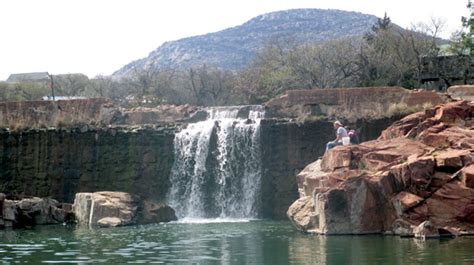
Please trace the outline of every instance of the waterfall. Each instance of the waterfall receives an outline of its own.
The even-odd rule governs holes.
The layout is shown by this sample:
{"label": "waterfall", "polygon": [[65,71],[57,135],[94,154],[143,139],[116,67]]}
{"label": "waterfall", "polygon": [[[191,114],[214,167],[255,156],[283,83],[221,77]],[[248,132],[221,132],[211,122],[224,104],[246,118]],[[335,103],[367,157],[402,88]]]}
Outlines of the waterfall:
{"label": "waterfall", "polygon": [[256,207],[261,178],[260,135],[260,121],[264,114],[262,106],[246,106],[242,107],[216,107],[206,109],[207,120],[188,124],[186,128],[175,135],[174,145],[175,151],[175,159],[170,179],[172,185],[168,197],[168,202],[177,212],[178,218],[253,218],[257,216]]}

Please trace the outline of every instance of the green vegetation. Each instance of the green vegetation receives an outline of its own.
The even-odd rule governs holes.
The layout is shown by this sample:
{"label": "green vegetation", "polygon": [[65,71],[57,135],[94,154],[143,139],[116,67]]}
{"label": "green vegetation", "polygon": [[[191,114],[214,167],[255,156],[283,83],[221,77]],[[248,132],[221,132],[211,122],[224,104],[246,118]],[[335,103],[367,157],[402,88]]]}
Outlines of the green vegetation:
{"label": "green vegetation", "polygon": [[360,170],[366,170],[367,168],[366,164],[365,163],[361,161],[360,163],[359,161],[358,168]]}
{"label": "green vegetation", "polygon": [[[462,18],[463,27],[468,31],[465,31],[461,32],[461,37],[462,47],[464,47],[468,52],[471,57],[474,57],[474,44],[473,40],[474,36],[474,13],[472,12],[471,11],[469,18],[463,17]],[[469,1],[467,7],[468,8],[472,11],[472,3],[473,2]]]}
{"label": "green vegetation", "polygon": [[472,11],[472,4],[471,0],[469,0],[467,7],[470,10],[469,17],[462,16],[462,28],[458,31],[454,32],[451,37],[449,45],[445,45],[444,52],[445,54],[464,55],[469,55],[470,57],[474,57],[474,44],[473,40],[474,36],[474,14]]}
{"label": "green vegetation", "polygon": [[4,82],[0,82],[0,101],[13,101],[36,100],[40,100],[42,96],[50,94],[50,89],[46,86],[42,84],[21,82],[12,84]]}

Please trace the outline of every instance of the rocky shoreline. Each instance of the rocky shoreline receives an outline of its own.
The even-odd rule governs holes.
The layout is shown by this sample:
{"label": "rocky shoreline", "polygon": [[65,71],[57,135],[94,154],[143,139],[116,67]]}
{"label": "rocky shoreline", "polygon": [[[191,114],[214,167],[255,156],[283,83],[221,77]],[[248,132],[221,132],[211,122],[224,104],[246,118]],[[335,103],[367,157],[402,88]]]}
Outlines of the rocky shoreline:
{"label": "rocky shoreline", "polygon": [[103,192],[85,193],[77,193],[75,197],[74,204],[60,203],[56,200],[49,198],[44,198],[34,197],[19,199],[7,198],[4,193],[0,193],[0,228],[21,228],[32,227],[38,225],[49,225],[69,223],[76,223],[80,225],[107,227],[147,224],[153,223],[168,222],[177,220],[175,212],[172,208],[167,205],[124,192],[117,192],[101,191]]}
{"label": "rocky shoreline", "polygon": [[60,203],[56,200],[49,198],[44,198],[32,197],[20,199],[12,198],[7,197],[4,193],[0,193],[0,228],[21,228],[39,225],[45,225],[66,223],[74,221],[74,216],[72,210],[72,204]]}
{"label": "rocky shoreline", "polygon": [[385,130],[377,140],[365,142],[359,145],[339,146],[328,152],[320,159],[307,166],[297,177],[298,188],[300,198],[289,207],[287,215],[297,229],[307,232],[330,235],[339,234],[370,234],[377,233],[426,238],[447,235],[454,236],[472,234],[474,229],[474,103],[465,100],[445,104],[405,117]]}

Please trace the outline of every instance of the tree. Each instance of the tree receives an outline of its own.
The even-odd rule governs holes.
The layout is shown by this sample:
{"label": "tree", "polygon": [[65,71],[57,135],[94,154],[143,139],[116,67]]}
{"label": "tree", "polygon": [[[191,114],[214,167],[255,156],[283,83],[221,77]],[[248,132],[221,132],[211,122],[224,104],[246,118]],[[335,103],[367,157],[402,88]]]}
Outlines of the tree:
{"label": "tree", "polygon": [[265,44],[264,48],[258,53],[249,67],[240,73],[239,87],[241,88],[241,98],[246,99],[250,104],[262,103],[284,92],[289,89],[298,88],[295,77],[289,63],[289,54],[296,46],[291,39],[274,38]]}
{"label": "tree", "polygon": [[224,105],[229,103],[229,100],[232,93],[232,87],[234,83],[234,76],[231,72],[207,66],[208,65],[201,65],[203,66],[188,69],[187,76],[189,81],[187,86],[186,86],[193,96],[192,103],[198,105]]}
{"label": "tree", "polygon": [[289,54],[289,63],[292,72],[296,77],[300,87],[311,89],[314,88],[328,88],[352,86],[354,83],[353,77],[358,68],[355,62],[355,57],[358,43],[352,39],[341,40],[329,41],[321,44],[311,45],[306,45],[298,47]]}
{"label": "tree", "polygon": [[384,13],[384,17],[382,18],[378,18],[376,23],[371,27],[371,31],[367,33],[366,33],[364,37],[367,42],[370,42],[374,40],[376,36],[380,31],[384,31],[390,29],[392,25],[391,23],[391,19],[387,16],[387,13]]}
{"label": "tree", "polygon": [[54,82],[55,90],[64,96],[83,96],[86,92],[87,87],[89,83],[89,79],[86,75],[82,74],[65,74],[61,75],[54,75]]}
{"label": "tree", "polygon": [[470,10],[470,15],[467,19],[467,17],[462,17],[462,24],[465,29],[466,30],[461,32],[461,40],[464,47],[468,50],[469,56],[474,57],[474,40],[473,42],[474,34],[474,13],[473,11],[474,7],[472,4],[471,0],[469,0],[467,6]]}
{"label": "tree", "polygon": [[443,27],[444,22],[438,19],[432,19],[430,24],[419,23],[411,28],[404,30],[395,26],[390,24],[389,19],[386,15],[384,19],[380,19],[372,29],[372,32],[368,34],[364,37],[365,42],[361,47],[358,56],[358,83],[362,86],[402,86],[408,88],[418,87],[421,83],[422,58],[428,56],[437,56],[439,52],[438,44],[439,38],[438,36]]}
{"label": "tree", "polygon": [[174,70],[167,70],[157,69],[154,65],[150,65],[144,69],[136,69],[131,76],[122,79],[121,81],[127,92],[127,97],[132,104],[132,105],[145,106],[155,106],[166,101],[165,95],[169,93],[166,92],[170,89],[174,74]]}

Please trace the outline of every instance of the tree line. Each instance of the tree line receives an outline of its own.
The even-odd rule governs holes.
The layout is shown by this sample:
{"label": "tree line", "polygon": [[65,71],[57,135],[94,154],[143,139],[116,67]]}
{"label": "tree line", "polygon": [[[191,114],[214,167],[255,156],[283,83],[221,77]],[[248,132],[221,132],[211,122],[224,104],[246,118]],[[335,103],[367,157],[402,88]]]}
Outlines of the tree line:
{"label": "tree line", "polygon": [[[400,28],[392,23],[386,14],[375,23],[371,30],[362,37],[332,40],[322,43],[301,45],[290,39],[276,38],[267,43],[263,49],[257,53],[250,65],[244,69],[230,71],[204,65],[187,69],[161,69],[155,65],[151,65],[144,70],[136,70],[126,77],[120,78],[99,77],[92,79],[74,76],[56,80],[54,86],[57,95],[66,96],[107,97],[123,107],[145,106],[155,106],[159,104],[191,104],[201,106],[222,105],[255,104],[262,103],[291,89],[303,89],[372,86],[400,86],[411,89],[421,86],[422,57],[438,56],[442,51],[443,40],[438,38],[443,26],[442,21],[434,19],[428,24],[419,23],[408,30]],[[50,95],[50,87],[46,84],[12,84],[0,83],[0,100],[34,100],[45,95]],[[451,53],[463,53],[462,42],[466,40],[454,38],[449,48]]]}

